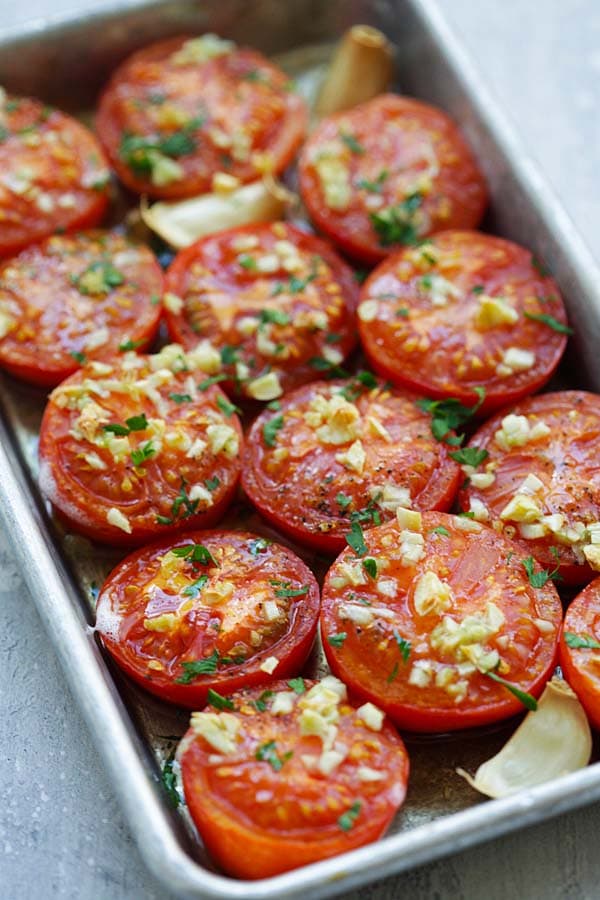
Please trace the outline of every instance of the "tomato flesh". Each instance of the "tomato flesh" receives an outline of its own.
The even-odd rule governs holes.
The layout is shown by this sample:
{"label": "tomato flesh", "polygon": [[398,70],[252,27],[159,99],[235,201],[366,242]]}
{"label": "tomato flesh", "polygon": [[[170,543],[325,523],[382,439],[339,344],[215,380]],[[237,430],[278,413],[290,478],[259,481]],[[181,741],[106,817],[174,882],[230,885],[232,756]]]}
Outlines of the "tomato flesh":
{"label": "tomato flesh", "polygon": [[[401,740],[387,721],[377,731],[369,730],[356,712],[356,706],[344,698],[337,708],[334,728],[342,761],[327,775],[317,769],[324,746],[320,737],[308,734],[302,724],[302,709],[310,700],[312,682],[306,682],[302,694],[291,694],[292,709],[289,713],[271,714],[271,707],[280,692],[290,695],[290,686],[284,681],[271,686],[274,695],[261,704],[261,692],[255,689],[231,696],[236,710],[228,713],[237,720],[236,746],[232,755],[215,756],[215,749],[202,735],[196,715],[178,750],[187,805],[212,858],[230,875],[253,879],[267,877],[361,846],[382,835],[405,796],[409,760]],[[375,774],[371,782],[364,779],[365,770]]]}
{"label": "tomato flesh", "polygon": [[[322,591],[321,629],[326,656],[332,669],[357,694],[380,705],[400,727],[415,731],[449,731],[502,720],[524,710],[519,700],[480,669],[493,671],[520,689],[538,696],[554,667],[561,613],[560,599],[551,581],[534,589],[511,541],[470,520],[436,512],[423,512],[417,539],[412,531],[392,522],[364,532],[364,557],[359,557],[350,549],[344,551],[329,570]],[[422,537],[422,556],[414,563],[408,559]],[[363,558],[371,559],[377,567],[375,578],[363,565]]]}
{"label": "tomato flesh", "polygon": [[448,446],[435,440],[431,433],[429,416],[418,409],[413,396],[388,389],[373,378],[368,388],[357,378],[349,381],[316,382],[298,389],[285,397],[278,412],[264,411],[256,420],[249,433],[242,468],[242,477],[244,489],[258,509],[281,530],[303,543],[328,552],[340,552],[345,546],[345,536],[354,520],[377,524],[394,517],[396,506],[411,506],[417,509],[449,509],[461,479],[459,466],[448,457]]}
{"label": "tomato flesh", "polygon": [[[352,271],[325,242],[286,223],[279,222],[233,229],[202,239],[179,253],[167,272],[166,288],[184,302],[180,313],[167,310],[166,319],[171,338],[187,348],[195,346],[200,339],[208,339],[221,350],[228,389],[256,399],[273,399],[289,389],[318,377],[325,370],[335,371],[356,344],[354,314],[359,291]],[[257,387],[266,376],[275,381],[267,397]]]}
{"label": "tomato flesh", "polygon": [[[475,472],[491,471],[493,477],[487,486],[479,487],[471,481],[460,493],[459,501],[463,509],[476,509],[496,528],[518,543],[520,556],[533,556],[547,571],[556,572],[565,584],[581,584],[593,578],[593,569],[600,567],[600,557],[591,565],[586,556],[594,548],[587,527],[600,521],[600,477],[597,460],[597,449],[600,438],[600,398],[593,394],[579,391],[565,391],[545,394],[527,399],[517,406],[498,414],[483,425],[473,436],[471,445],[487,452],[488,458]],[[514,501],[524,494],[526,507]]]}
{"label": "tomato flesh", "polygon": [[280,172],[291,160],[304,134],[307,116],[304,100],[290,89],[289,77],[257,52],[249,49],[232,49],[205,60],[194,60],[194,40],[179,37],[153,44],[135,53],[118,68],[101,98],[97,118],[98,133],[114,168],[125,185],[136,192],[164,198],[181,198],[210,191],[215,173],[224,173],[242,182],[254,181],[265,172]]}
{"label": "tomato flesh", "polygon": [[[315,639],[319,607],[319,590],[315,578],[303,562],[288,549],[255,535],[242,532],[193,532],[145,548],[126,558],[108,578],[98,598],[96,628],[117,663],[144,688],[167,700],[193,709],[205,705],[209,688],[223,695],[250,685],[259,685],[295,673],[303,664]],[[189,671],[190,665],[204,660],[208,671],[195,675]],[[273,658],[277,661],[272,673],[261,667]],[[197,547],[204,548],[211,556],[199,551],[199,561],[193,555]]]}
{"label": "tomato flesh", "polygon": [[43,417],[40,434],[40,488],[72,528],[88,537],[109,543],[136,545],[184,527],[212,524],[218,520],[233,498],[240,470],[239,455],[242,439],[240,422],[216,384],[200,391],[192,374],[163,367],[164,351],[159,355],[146,357],[132,353],[110,363],[92,363],[77,372],[53,391]]}
{"label": "tomato flesh", "polygon": [[432,233],[451,228],[476,228],[480,221],[487,201],[485,181],[467,144],[453,121],[441,110],[411,98],[388,94],[380,96],[353,109],[326,118],[317,127],[304,145],[299,162],[299,173],[301,194],[310,216],[320,230],[351,256],[369,263],[376,263],[403,244],[410,244]]}
{"label": "tomato flesh", "polygon": [[0,111],[3,133],[0,145],[0,257],[13,254],[30,244],[43,239],[57,231],[69,231],[97,225],[107,209],[110,174],[103,151],[92,133],[69,115],[45,106],[37,100],[4,96]]}
{"label": "tomato flesh", "polygon": [[[564,620],[559,647],[559,663],[562,668],[565,678],[580,700],[593,727],[600,730],[600,650],[596,645],[600,645],[600,578],[596,578],[579,593],[568,607]],[[567,642],[567,637],[572,643],[574,636],[590,646],[571,647]]]}
{"label": "tomato flesh", "polygon": [[55,386],[78,369],[79,360],[97,359],[116,354],[121,346],[144,348],[151,342],[158,328],[161,312],[162,272],[152,253],[146,247],[132,243],[117,233],[95,231],[69,236],[53,236],[40,245],[30,247],[0,267],[0,314],[3,318],[5,334],[0,340],[0,365],[15,376],[39,385]]}

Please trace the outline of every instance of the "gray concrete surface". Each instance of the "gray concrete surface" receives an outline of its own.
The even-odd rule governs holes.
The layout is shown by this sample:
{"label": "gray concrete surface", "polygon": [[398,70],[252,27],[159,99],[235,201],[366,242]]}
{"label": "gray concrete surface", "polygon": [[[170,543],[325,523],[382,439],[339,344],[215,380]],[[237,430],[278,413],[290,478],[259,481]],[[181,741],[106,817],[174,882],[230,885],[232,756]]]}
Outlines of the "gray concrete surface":
{"label": "gray concrete surface", "polygon": [[[169,897],[146,870],[129,833],[99,759],[66,686],[33,605],[0,534],[0,738],[4,747],[0,774],[0,900],[75,898],[82,900],[137,900]],[[600,230],[597,226],[600,192],[600,7],[598,0],[438,0],[452,24],[465,41],[485,79],[515,123],[526,146],[536,158],[593,251],[600,256]],[[586,900],[600,896],[600,863],[596,847],[600,824],[600,805],[595,805],[534,828],[476,848],[348,896],[352,899],[387,900],[401,896],[416,900],[504,900],[511,897],[529,900]],[[0,0],[0,28],[40,15],[103,6],[98,0]]]}

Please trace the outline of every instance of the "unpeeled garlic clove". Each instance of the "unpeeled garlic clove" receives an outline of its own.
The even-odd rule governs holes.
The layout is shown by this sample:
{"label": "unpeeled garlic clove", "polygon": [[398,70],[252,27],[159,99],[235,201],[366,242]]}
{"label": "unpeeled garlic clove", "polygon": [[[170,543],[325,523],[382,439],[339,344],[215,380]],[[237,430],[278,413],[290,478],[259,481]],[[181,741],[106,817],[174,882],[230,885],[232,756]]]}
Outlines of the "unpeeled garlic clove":
{"label": "unpeeled garlic clove", "polygon": [[336,50],[325,76],[315,104],[315,113],[319,118],[354,107],[373,98],[387,89],[393,73],[393,59],[392,48],[385,35],[379,30],[367,25],[356,25],[345,33]]}
{"label": "unpeeled garlic clove", "polygon": [[200,237],[230,228],[248,224],[280,220],[287,204],[295,196],[269,175],[262,180],[250,183],[232,191],[210,193],[176,202],[158,202],[149,206],[143,201],[140,208],[141,216],[146,225],[174,248],[181,249],[188,246]]}
{"label": "unpeeled garlic clove", "polygon": [[479,766],[473,777],[461,769],[455,770],[476,790],[492,798],[503,797],[548,781],[586,766],[590,759],[592,748],[592,738],[589,724],[583,708],[575,694],[565,680],[555,677],[547,684],[539,701],[537,710],[528,714],[509,740],[497,754]]}

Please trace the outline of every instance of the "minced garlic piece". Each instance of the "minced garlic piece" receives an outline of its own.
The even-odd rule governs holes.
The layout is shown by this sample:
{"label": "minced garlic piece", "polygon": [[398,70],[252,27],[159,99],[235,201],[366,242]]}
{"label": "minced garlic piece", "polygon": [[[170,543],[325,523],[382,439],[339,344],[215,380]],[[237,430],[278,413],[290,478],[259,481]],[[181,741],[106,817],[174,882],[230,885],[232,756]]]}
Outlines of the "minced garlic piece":
{"label": "minced garlic piece", "polygon": [[128,534],[132,533],[131,525],[129,520],[120,510],[115,507],[111,507],[108,511],[106,518],[107,522],[111,525],[118,528]]}
{"label": "minced garlic piece", "polygon": [[168,311],[174,314],[180,314],[184,305],[183,299],[177,295],[171,292],[166,292],[163,297],[163,304],[165,308]]}
{"label": "minced garlic piece", "polygon": [[276,372],[269,372],[249,382],[247,386],[247,393],[256,400],[267,401],[275,399],[280,396],[283,392],[278,376]]}
{"label": "minced garlic piece", "polygon": [[237,717],[226,712],[192,712],[190,726],[196,734],[202,737],[216,750],[221,754],[228,755],[235,753],[236,747],[236,739],[241,727],[241,722]]}
{"label": "minced garlic piece", "polygon": [[551,433],[551,429],[542,421],[537,421],[532,425],[529,419],[523,415],[510,414],[503,418],[501,428],[496,431],[494,437],[496,442],[501,449],[507,451],[515,447],[519,447],[547,436]]}
{"label": "minced garlic piece", "polygon": [[400,543],[401,561],[403,566],[413,566],[425,556],[424,543],[424,538],[420,533],[408,530],[403,530],[400,534]]}
{"label": "minced garlic piece", "polygon": [[164,613],[160,615],[152,618],[147,618],[143,620],[143,626],[145,630],[159,632],[169,632],[176,626],[179,620],[177,614],[173,613]]}
{"label": "minced garlic piece", "polygon": [[335,460],[347,468],[360,474],[362,474],[366,460],[366,453],[360,440],[356,440],[347,450],[336,454]]}
{"label": "minced garlic piece", "polygon": [[216,57],[228,54],[234,50],[236,46],[235,42],[223,39],[214,33],[207,33],[202,36],[185,41],[179,49],[169,57],[169,64],[177,66],[183,66],[203,63]]}
{"label": "minced garlic piece", "polygon": [[398,507],[396,510],[396,516],[399,526],[403,529],[420,532],[422,528],[422,520],[421,513],[404,507]]}
{"label": "minced garlic piece", "polygon": [[369,729],[377,732],[381,731],[385,715],[383,711],[370,702],[367,702],[356,710],[356,714],[360,721]]}
{"label": "minced garlic piece", "polygon": [[268,674],[272,674],[275,670],[279,664],[279,660],[274,656],[270,656],[260,664],[260,670]]}
{"label": "minced garlic piece", "polygon": [[204,588],[202,595],[202,601],[210,605],[218,605],[229,600],[235,591],[235,585],[230,581],[225,580],[223,581],[217,581],[213,584]]}
{"label": "minced garlic piece", "polygon": [[444,612],[451,604],[454,598],[452,590],[449,584],[439,579],[438,575],[432,571],[428,571],[419,577],[416,583],[413,598],[415,609],[419,615],[423,616],[433,612],[439,614]]}
{"label": "minced garlic piece", "polygon": [[410,510],[411,504],[411,498],[409,489],[389,483],[382,485],[371,485],[369,488],[369,494],[371,498],[382,510],[394,512],[400,507]]}
{"label": "minced garlic piece", "polygon": [[374,619],[373,612],[369,607],[355,603],[341,603],[339,607],[339,614],[342,619],[347,619],[359,626],[366,627],[372,623]]}
{"label": "minced garlic piece", "polygon": [[352,194],[350,178],[350,170],[339,154],[338,145],[332,144],[322,148],[314,162],[314,166],[318,176],[326,205],[331,209],[342,211],[347,208]]}
{"label": "minced garlic piece", "polygon": [[311,401],[307,411],[303,416],[306,423],[312,428],[316,428],[316,436],[323,444],[340,445],[356,439],[358,432],[358,424],[360,417],[358,408],[339,394],[335,394],[328,399],[321,394],[317,394]]}
{"label": "minced garlic piece", "polygon": [[479,296],[479,307],[475,316],[475,326],[480,332],[504,325],[511,325],[517,322],[518,318],[518,313],[504,298],[498,297],[493,297],[483,294]]}
{"label": "minced garlic piece", "polygon": [[235,429],[230,426],[223,424],[214,424],[208,426],[206,433],[211,452],[216,455],[223,453],[227,458],[232,459],[237,456],[239,449],[239,438]]}

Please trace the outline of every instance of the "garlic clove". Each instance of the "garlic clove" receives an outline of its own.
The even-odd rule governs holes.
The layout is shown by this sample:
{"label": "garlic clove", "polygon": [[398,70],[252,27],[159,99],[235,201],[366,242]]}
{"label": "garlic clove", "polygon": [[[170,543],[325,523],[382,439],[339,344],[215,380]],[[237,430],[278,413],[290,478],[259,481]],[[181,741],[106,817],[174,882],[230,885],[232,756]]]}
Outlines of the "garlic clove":
{"label": "garlic clove", "polygon": [[393,72],[393,57],[392,48],[385,35],[377,29],[367,25],[356,25],[345,33],[335,52],[320,89],[315,105],[315,115],[321,117],[352,108],[371,99],[388,88]]}
{"label": "garlic clove", "polygon": [[592,748],[592,738],[589,724],[583,708],[575,694],[564,679],[555,677],[547,684],[538,704],[537,711],[529,712],[523,721],[499,753],[479,766],[473,777],[461,769],[455,770],[476,790],[492,798],[504,797],[553,779],[586,766],[590,759]]}
{"label": "garlic clove", "polygon": [[230,228],[253,223],[273,221],[282,219],[286,205],[290,199],[290,192],[270,176],[243,186],[235,190],[205,194],[177,202],[158,202],[149,206],[142,201],[139,211],[145,224],[174,248],[181,249],[188,246],[200,237]]}

